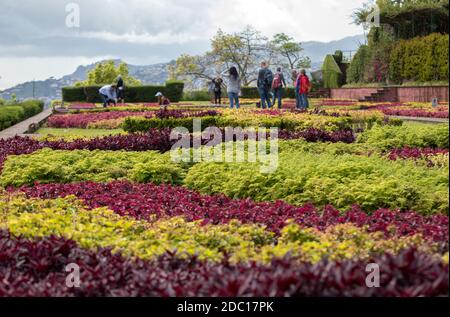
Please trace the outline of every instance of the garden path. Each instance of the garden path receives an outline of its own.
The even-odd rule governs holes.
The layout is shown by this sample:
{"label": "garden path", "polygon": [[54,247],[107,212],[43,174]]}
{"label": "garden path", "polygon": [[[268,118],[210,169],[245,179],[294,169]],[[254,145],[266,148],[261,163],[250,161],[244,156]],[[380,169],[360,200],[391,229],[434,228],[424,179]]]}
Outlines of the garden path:
{"label": "garden path", "polygon": [[48,118],[52,113],[52,109],[47,109],[37,115],[27,119],[21,122],[2,131],[0,131],[0,139],[5,139],[13,137],[19,135],[23,135],[27,133],[31,125],[38,125]]}

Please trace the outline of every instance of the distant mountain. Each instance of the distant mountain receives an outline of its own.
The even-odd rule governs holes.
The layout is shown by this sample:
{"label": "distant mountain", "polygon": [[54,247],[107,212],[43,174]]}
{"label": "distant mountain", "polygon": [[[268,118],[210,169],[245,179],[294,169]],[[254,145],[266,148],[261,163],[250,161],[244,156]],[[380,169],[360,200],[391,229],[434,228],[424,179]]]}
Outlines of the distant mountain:
{"label": "distant mountain", "polygon": [[[61,88],[67,86],[71,86],[80,81],[85,80],[89,71],[95,67],[98,63],[85,66],[79,66],[74,73],[65,76],[59,79],[52,77],[46,80],[31,82],[26,82],[5,90],[0,94],[0,98],[9,99],[15,93],[18,99],[37,98],[49,100],[61,99]],[[302,43],[304,50],[304,55],[311,57],[313,70],[320,69],[325,55],[333,53],[337,50],[343,50],[345,55],[353,54],[364,41],[364,35],[356,35],[358,36],[347,37],[340,40],[329,42],[319,42],[311,41]],[[139,65],[129,65],[130,75],[138,79],[145,84],[162,84],[167,80],[168,76],[167,67],[170,63],[160,63],[160,64],[137,66]],[[120,63],[120,60],[116,60],[115,63]]]}
{"label": "distant mountain", "polygon": [[329,42],[316,42],[314,41],[301,43],[304,50],[304,55],[310,57],[313,63],[313,64],[322,63],[326,55],[334,53],[337,50],[341,50],[344,52],[344,56],[353,56],[356,52],[360,45],[365,43],[365,35],[358,35],[344,38],[340,40]]}

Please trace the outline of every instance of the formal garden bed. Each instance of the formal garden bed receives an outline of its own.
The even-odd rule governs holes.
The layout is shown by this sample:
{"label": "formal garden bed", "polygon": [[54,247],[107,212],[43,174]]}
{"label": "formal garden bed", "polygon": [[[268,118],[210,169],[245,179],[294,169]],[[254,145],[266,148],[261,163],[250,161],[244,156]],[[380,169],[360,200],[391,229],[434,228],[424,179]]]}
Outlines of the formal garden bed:
{"label": "formal garden bed", "polygon": [[[105,109],[96,104],[69,106],[67,114],[53,114],[36,137],[17,137],[0,141],[0,213],[2,227],[0,231],[1,271],[12,270],[0,283],[0,295],[37,296],[427,296],[448,295],[449,227],[448,170],[449,141],[448,124],[428,125],[389,119],[385,110],[424,112],[438,116],[449,109],[447,104],[435,109],[425,104],[362,104],[352,100],[314,100],[312,109],[304,113],[291,110],[292,100],[287,100],[285,110],[261,110],[253,106],[238,110],[208,108],[202,103],[176,104],[165,109],[153,104],[132,104]],[[177,142],[169,137],[173,128],[185,127],[191,141],[195,138],[194,119],[203,120],[202,128],[217,126],[223,131],[228,127],[254,127],[271,141],[270,127],[279,127],[278,166],[272,173],[262,173],[260,163],[176,162],[171,158],[171,148]],[[74,262],[81,267],[81,288],[66,289],[64,266]],[[381,288],[367,288],[366,283],[366,265],[377,262],[381,268]],[[213,149],[206,139],[196,148],[205,151]],[[242,144],[246,154],[250,153],[249,139],[234,144]]]}

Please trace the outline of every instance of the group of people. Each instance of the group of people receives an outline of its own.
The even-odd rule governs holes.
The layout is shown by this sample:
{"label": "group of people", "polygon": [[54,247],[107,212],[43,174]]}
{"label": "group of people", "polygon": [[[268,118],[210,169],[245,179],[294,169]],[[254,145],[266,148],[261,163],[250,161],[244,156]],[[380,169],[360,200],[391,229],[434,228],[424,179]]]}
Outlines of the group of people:
{"label": "group of people", "polygon": [[[269,69],[267,62],[262,62],[258,75],[257,82],[258,91],[261,98],[260,105],[262,109],[271,109],[278,101],[278,109],[281,109],[284,90],[287,86],[285,78],[281,68],[278,68],[275,74]],[[227,91],[231,109],[240,109],[240,104],[239,97],[241,94],[242,82],[236,67],[232,66],[228,71],[213,79],[210,83],[209,91],[213,98],[212,102],[216,105],[222,104],[222,90],[225,82],[222,77],[225,77],[227,85]],[[305,70],[298,72],[294,70],[292,76],[296,78],[295,83],[296,109],[305,110],[309,107],[308,94],[311,88],[311,84]],[[115,83],[111,85],[106,85],[100,88],[99,93],[103,100],[103,106],[107,107],[112,104],[115,105],[119,102],[124,102],[125,92],[125,85],[122,77],[119,75]],[[156,96],[160,105],[170,105],[170,100],[164,96],[160,91]]]}
{"label": "group of people", "polygon": [[[103,107],[107,107],[111,105],[116,106],[118,102],[124,104],[125,94],[125,86],[123,78],[119,75],[117,78],[115,83],[110,85],[106,85],[100,88],[99,93],[103,101]],[[170,105],[170,101],[163,93],[159,92],[154,96],[158,98],[157,99],[160,106],[166,106]]]}
{"label": "group of people", "polygon": [[[281,109],[282,105],[282,100],[284,93],[284,88],[287,87],[285,78],[281,68],[278,68],[276,74],[274,75],[266,62],[262,62],[261,65],[258,76],[257,85],[261,100],[261,109],[272,108],[278,100],[278,109]],[[308,94],[311,89],[311,83],[304,69],[299,72],[293,70],[292,74],[295,79],[295,85],[296,109],[301,110],[305,110],[309,108]]]}
{"label": "group of people", "polygon": [[[264,109],[269,109],[277,103],[279,109],[281,109],[284,90],[287,86],[285,78],[281,68],[278,68],[275,74],[269,69],[267,62],[262,62],[258,75],[257,84],[258,91],[261,98],[260,106]],[[241,80],[236,67],[231,67],[226,74],[223,73],[219,76],[211,81],[209,87],[209,91],[213,104],[218,105],[222,104],[222,93],[225,82],[222,77],[226,77],[227,91],[231,109],[240,109],[239,97],[241,94]],[[311,89],[311,84],[305,70],[298,72],[295,69],[292,74],[295,81],[296,108],[300,110],[305,110],[309,108],[308,94]]]}

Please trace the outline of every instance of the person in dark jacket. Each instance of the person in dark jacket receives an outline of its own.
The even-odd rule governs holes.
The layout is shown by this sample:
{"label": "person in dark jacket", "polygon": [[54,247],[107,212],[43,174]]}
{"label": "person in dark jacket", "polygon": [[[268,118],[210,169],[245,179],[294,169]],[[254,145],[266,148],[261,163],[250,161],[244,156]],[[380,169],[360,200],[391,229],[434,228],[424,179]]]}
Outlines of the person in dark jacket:
{"label": "person in dark jacket", "polygon": [[223,79],[219,77],[216,77],[218,78],[213,79],[214,87],[214,93],[215,101],[215,105],[220,105],[221,103],[222,91]]}
{"label": "person in dark jacket", "polygon": [[258,90],[261,98],[261,107],[262,109],[266,109],[266,102],[269,109],[273,106],[271,104],[270,91],[273,79],[273,75],[272,71],[268,68],[268,66],[267,62],[262,62],[261,64],[261,68],[259,71],[257,83]]}
{"label": "person in dark jacket", "polygon": [[123,104],[124,103],[125,93],[125,87],[123,79],[121,75],[119,75],[117,79],[117,98],[118,102]]}
{"label": "person in dark jacket", "polygon": [[281,68],[278,68],[273,80],[272,84],[273,96],[273,105],[275,106],[276,101],[278,98],[278,109],[281,109],[282,105],[283,91],[283,87],[287,87],[286,82]]}
{"label": "person in dark jacket", "polygon": [[[293,70],[292,71],[292,78],[294,82],[294,87],[297,87],[297,81],[299,76],[299,72],[295,69]],[[300,109],[300,99],[299,92],[296,88],[295,90],[295,95],[296,105],[296,109]]]}

